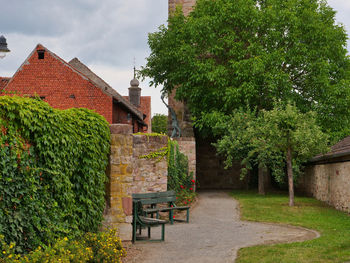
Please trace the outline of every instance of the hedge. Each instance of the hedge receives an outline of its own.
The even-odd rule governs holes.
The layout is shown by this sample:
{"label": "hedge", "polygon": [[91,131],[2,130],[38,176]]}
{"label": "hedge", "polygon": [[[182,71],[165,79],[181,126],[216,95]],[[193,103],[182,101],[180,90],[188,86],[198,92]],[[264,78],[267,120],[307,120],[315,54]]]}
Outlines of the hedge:
{"label": "hedge", "polygon": [[0,232],[4,237],[6,243],[16,242],[17,253],[35,248],[39,245],[52,243],[56,238],[76,236],[82,232],[93,232],[98,230],[103,217],[106,176],[105,172],[108,162],[108,155],[110,147],[110,138],[109,125],[104,118],[91,110],[79,109],[58,110],[53,108],[38,98],[31,98],[0,96],[0,103],[0,219]]}

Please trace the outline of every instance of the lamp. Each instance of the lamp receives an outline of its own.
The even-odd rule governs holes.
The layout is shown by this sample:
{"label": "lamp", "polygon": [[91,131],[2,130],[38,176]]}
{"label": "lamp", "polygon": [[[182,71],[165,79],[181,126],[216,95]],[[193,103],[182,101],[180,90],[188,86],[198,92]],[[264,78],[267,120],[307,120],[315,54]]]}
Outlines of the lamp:
{"label": "lamp", "polygon": [[1,59],[5,57],[7,52],[9,52],[11,51],[7,48],[7,44],[6,39],[2,34],[0,37],[0,57]]}

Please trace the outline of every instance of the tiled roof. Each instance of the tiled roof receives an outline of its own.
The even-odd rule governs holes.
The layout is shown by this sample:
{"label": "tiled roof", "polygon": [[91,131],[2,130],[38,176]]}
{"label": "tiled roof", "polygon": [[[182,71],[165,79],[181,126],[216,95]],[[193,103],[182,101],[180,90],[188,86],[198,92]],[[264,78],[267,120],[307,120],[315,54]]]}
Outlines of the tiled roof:
{"label": "tiled roof", "polygon": [[0,77],[0,90],[4,88],[10,80],[10,78],[6,77]]}
{"label": "tiled roof", "polygon": [[[146,116],[144,120],[144,121],[148,126],[147,132],[151,133],[151,96],[141,96],[140,99],[140,105],[139,110]],[[123,96],[124,99],[128,101],[129,101],[129,96]]]}
{"label": "tiled roof", "polygon": [[330,159],[340,157],[347,155],[350,155],[350,135],[331,147],[331,150],[327,153],[322,155],[322,154],[316,156],[311,159],[311,162],[316,162],[318,161]]}
{"label": "tiled roof", "polygon": [[85,65],[76,58],[74,58],[69,62],[70,66],[74,67],[77,70],[86,76],[96,84],[103,92],[117,100],[118,102],[122,104],[127,108],[142,121],[143,121],[143,114],[134,106],[127,100],[124,98],[108,84],[102,79],[93,72]]}

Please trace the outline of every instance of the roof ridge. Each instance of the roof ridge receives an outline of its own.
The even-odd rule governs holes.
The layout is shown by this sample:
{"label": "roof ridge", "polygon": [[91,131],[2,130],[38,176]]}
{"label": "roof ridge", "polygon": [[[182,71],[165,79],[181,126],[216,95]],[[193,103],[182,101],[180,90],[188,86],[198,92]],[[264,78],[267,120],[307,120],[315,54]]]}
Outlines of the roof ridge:
{"label": "roof ridge", "polygon": [[[89,74],[83,72],[91,81],[105,93],[106,93],[116,99],[129,109],[142,121],[143,121],[143,113],[140,111],[128,101],[114,89],[106,82],[83,63],[77,58],[75,57],[68,63],[73,67],[77,69],[75,70],[86,70]],[[101,83],[98,83],[87,75],[90,74],[94,77]]]}

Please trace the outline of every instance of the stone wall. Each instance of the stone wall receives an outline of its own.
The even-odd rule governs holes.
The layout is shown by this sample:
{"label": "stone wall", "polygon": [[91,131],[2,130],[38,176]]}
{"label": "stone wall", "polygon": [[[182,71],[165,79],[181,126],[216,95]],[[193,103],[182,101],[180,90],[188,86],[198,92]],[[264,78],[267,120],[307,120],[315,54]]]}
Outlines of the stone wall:
{"label": "stone wall", "polygon": [[195,138],[193,137],[182,137],[180,138],[176,138],[177,141],[179,145],[179,149],[181,153],[185,154],[188,158],[189,170],[189,172],[193,172],[194,179],[196,179],[196,145]]}
{"label": "stone wall", "polygon": [[184,15],[186,16],[192,11],[194,4],[195,6],[196,0],[168,0],[169,12],[170,13],[175,10],[175,9],[177,5],[181,5],[183,10]]}
{"label": "stone wall", "polygon": [[109,182],[106,187],[106,205],[104,227],[119,227],[121,240],[131,240],[132,230],[131,226],[132,218],[132,193],[167,191],[167,162],[165,159],[158,161],[151,159],[141,159],[140,156],[149,154],[149,153],[167,145],[167,136],[162,136],[132,135],[132,125],[118,124],[113,124],[111,127],[111,146],[110,163],[107,172]]}
{"label": "stone wall", "polygon": [[246,180],[240,180],[240,172],[241,166],[238,162],[233,165],[230,169],[225,169],[224,159],[217,156],[215,147],[211,145],[211,139],[204,139],[197,135],[196,138],[197,164],[197,179],[199,183],[199,189],[243,189],[247,187],[247,183]]}
{"label": "stone wall", "polygon": [[321,164],[311,165],[307,167],[304,175],[301,179],[298,185],[297,190],[301,191],[316,198],[317,199],[325,202],[339,210],[350,212],[350,160],[345,162],[337,162]]}
{"label": "stone wall", "polygon": [[[174,91],[173,93],[169,95],[168,102],[169,102],[169,106],[173,108],[176,114],[179,125],[181,129],[181,137],[194,137],[194,134],[192,126],[191,115],[185,102],[175,100],[174,96],[176,95]],[[182,6],[183,13],[186,16],[191,12],[197,0],[168,0],[169,16],[173,12],[178,5]],[[172,129],[171,122],[172,124],[171,115],[169,111],[168,118],[168,131],[169,137],[172,133]]]}

